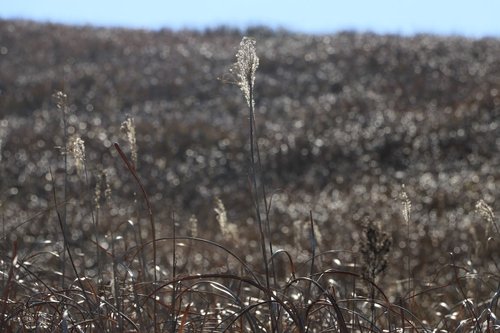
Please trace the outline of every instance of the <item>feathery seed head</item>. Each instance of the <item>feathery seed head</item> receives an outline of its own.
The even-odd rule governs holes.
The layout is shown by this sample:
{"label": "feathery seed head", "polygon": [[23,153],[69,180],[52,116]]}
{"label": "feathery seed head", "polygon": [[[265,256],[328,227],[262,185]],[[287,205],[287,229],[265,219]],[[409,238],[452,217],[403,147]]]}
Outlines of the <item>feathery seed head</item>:
{"label": "feathery seed head", "polygon": [[132,162],[137,169],[137,145],[136,140],[135,123],[133,118],[129,117],[127,117],[127,118],[121,125],[120,130],[126,135],[127,139],[128,142],[130,146]]}
{"label": "feathery seed head", "polygon": [[257,56],[255,46],[257,42],[253,39],[248,37],[244,37],[240,43],[240,47],[236,55],[237,60],[231,69],[231,72],[235,75],[237,83],[243,93],[248,105],[250,106],[254,104],[251,94],[254,84],[255,78],[255,74],[259,64],[259,59]]}
{"label": "feathery seed head", "polygon": [[218,222],[220,228],[225,239],[229,239],[236,240],[238,236],[237,231],[236,225],[233,223],[229,223],[227,217],[227,213],[224,205],[220,198],[216,197],[215,200],[215,206],[214,210],[216,214],[216,218]]}
{"label": "feathery seed head", "polygon": [[500,233],[500,230],[497,225],[495,221],[495,216],[493,210],[484,200],[481,199],[476,203],[475,208],[476,212],[490,224],[494,227],[497,233]]}
{"label": "feathery seed head", "polygon": [[411,202],[406,191],[405,192],[405,187],[403,183],[402,188],[402,190],[400,194],[400,198],[402,206],[402,212],[404,219],[407,224],[409,224],[410,220],[411,210]]}
{"label": "feathery seed head", "polygon": [[75,166],[79,175],[82,173],[84,169],[85,153],[85,147],[84,142],[80,137],[76,136],[75,136],[70,139],[69,146],[69,152],[72,157],[73,157]]}
{"label": "feathery seed head", "polygon": [[494,219],[494,215],[493,210],[484,200],[481,199],[476,203],[475,208],[477,213],[487,221],[491,223],[492,223]]}
{"label": "feathery seed head", "polygon": [[215,200],[215,206],[214,210],[216,214],[216,218],[223,233],[227,226],[227,215],[225,207],[223,203],[220,199],[221,198],[216,197]]}

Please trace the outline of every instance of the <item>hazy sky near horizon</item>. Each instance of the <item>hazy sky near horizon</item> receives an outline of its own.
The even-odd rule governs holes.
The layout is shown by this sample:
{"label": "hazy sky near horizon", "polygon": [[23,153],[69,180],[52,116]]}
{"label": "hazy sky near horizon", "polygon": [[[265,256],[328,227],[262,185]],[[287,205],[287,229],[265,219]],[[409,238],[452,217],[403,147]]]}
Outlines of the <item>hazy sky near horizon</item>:
{"label": "hazy sky near horizon", "polygon": [[0,19],[21,19],[70,24],[88,24],[102,26],[112,26],[153,29],[166,28],[178,29],[189,28],[201,29],[223,25],[241,28],[260,25],[308,33],[330,33],[345,30],[382,33],[392,33],[408,35],[423,33],[464,35],[470,37],[500,36],[500,0],[477,0],[473,1],[457,0],[329,0],[289,1],[257,0],[248,1],[226,0],[179,0],[175,1],[147,0],[138,1],[128,0],[91,0],[79,1],[57,0],[1,0]]}

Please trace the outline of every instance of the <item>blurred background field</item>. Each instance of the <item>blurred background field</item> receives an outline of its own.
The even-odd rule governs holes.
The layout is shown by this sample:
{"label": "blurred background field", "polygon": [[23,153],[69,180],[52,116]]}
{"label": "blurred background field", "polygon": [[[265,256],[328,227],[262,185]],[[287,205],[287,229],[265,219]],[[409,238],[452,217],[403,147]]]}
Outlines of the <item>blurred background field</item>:
{"label": "blurred background field", "polygon": [[[307,230],[310,211],[316,224],[320,250],[341,250],[336,255],[325,258],[321,265],[350,268],[359,263],[362,224],[374,220],[394,239],[384,275],[379,282],[393,301],[405,294],[402,281],[409,275],[400,263],[409,255],[416,291],[454,279],[451,271],[439,271],[456,260],[472,274],[485,274],[482,283],[470,287],[472,297],[488,299],[498,284],[499,245],[494,226],[474,210],[479,199],[497,210],[500,191],[500,40],[493,38],[442,37],[423,34],[408,37],[349,32],[309,35],[259,27],[246,29],[216,28],[202,31],[162,29],[155,31],[83,27],[6,20],[0,21],[0,214],[2,221],[2,251],[8,252],[14,240],[23,254],[62,250],[62,239],[54,210],[53,185],[60,204],[64,187],[63,136],[61,113],[51,96],[58,89],[68,94],[68,134],[80,136],[85,141],[87,177],[69,169],[67,213],[72,247],[79,255],[77,265],[95,273],[95,261],[83,256],[92,245],[92,211],[95,207],[95,189],[104,171],[111,190],[111,201],[100,206],[99,227],[103,236],[121,234],[127,238],[127,223],[146,226],[140,231],[145,239],[149,238],[145,207],[133,180],[112,145],[116,141],[129,153],[126,137],[119,128],[129,115],[135,121],[138,152],[137,169],[152,202],[158,236],[170,237],[172,215],[177,222],[177,235],[190,235],[195,218],[199,236],[221,242],[241,255],[250,263],[259,260],[257,231],[248,180],[248,111],[229,71],[242,35],[255,37],[260,63],[255,83],[256,117],[265,183],[272,200],[270,215],[273,243],[305,260],[311,255]],[[237,227],[236,236],[221,231],[214,210],[218,197],[227,209],[228,223]],[[401,214],[402,184],[412,204],[409,227]],[[459,302],[464,295],[452,292],[446,295],[432,294],[428,297]],[[213,258],[214,267],[225,267],[223,258]],[[168,250],[160,255],[160,262],[169,262]],[[420,310],[435,313],[434,308]]]}

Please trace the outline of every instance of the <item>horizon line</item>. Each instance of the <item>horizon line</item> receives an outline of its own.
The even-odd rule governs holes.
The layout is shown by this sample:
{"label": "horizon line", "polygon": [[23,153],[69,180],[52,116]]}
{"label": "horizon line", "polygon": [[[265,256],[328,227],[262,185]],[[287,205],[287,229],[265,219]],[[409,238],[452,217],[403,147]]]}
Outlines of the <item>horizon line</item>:
{"label": "horizon line", "polygon": [[299,35],[314,36],[322,36],[346,33],[367,34],[382,36],[416,37],[421,36],[427,36],[474,39],[476,40],[485,39],[500,39],[500,35],[492,34],[479,35],[475,34],[455,33],[447,33],[431,31],[398,32],[387,29],[378,31],[374,29],[363,29],[352,27],[338,28],[322,31],[306,31],[285,26],[286,25],[260,23],[236,25],[222,22],[222,23],[193,26],[186,25],[180,27],[164,25],[160,26],[151,26],[131,25],[115,23],[106,24],[87,22],[70,22],[62,20],[44,19],[37,19],[21,17],[4,17],[0,16],[0,21],[9,22],[59,26],[71,28],[84,28],[99,29],[122,30],[140,31],[149,32],[159,32],[164,30],[168,30],[174,32],[184,32],[188,31],[201,33],[224,29],[237,31],[243,33],[253,29],[259,29],[268,30],[273,33],[277,33],[281,32]]}

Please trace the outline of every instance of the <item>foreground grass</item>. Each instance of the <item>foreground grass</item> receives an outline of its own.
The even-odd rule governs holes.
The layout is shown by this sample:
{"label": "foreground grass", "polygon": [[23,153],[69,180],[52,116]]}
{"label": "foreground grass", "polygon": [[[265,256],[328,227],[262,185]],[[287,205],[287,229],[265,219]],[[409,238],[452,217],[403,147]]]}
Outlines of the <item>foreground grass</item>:
{"label": "foreground grass", "polygon": [[[473,246],[463,248],[457,238],[457,248],[441,263],[430,263],[414,258],[413,249],[423,250],[436,239],[427,239],[413,226],[412,205],[406,190],[400,189],[400,227],[395,231],[374,216],[366,215],[349,250],[340,251],[316,222],[314,209],[293,223],[293,239],[283,246],[278,227],[273,224],[271,212],[274,195],[265,185],[265,171],[262,167],[254,108],[254,77],[259,63],[253,42],[245,38],[238,53],[233,78],[242,90],[248,106],[249,152],[248,170],[250,189],[247,200],[256,210],[248,226],[237,225],[230,218],[221,199],[214,200],[216,231],[199,230],[207,226],[193,218],[180,220],[173,208],[169,218],[156,218],[140,167],[134,133],[136,129],[131,117],[122,126],[127,141],[113,146],[114,159],[122,165],[117,177],[135,191],[124,214],[118,212],[124,208],[113,201],[106,173],[93,175],[88,172],[82,142],[66,133],[69,111],[63,95],[57,97],[63,125],[64,151],[71,156],[59,173],[50,174],[48,181],[53,191],[50,208],[24,222],[39,220],[52,222],[34,239],[20,237],[5,243],[2,253],[2,331],[58,330],[69,331],[169,331],[173,332],[224,331],[314,332],[331,331],[469,331],[486,332],[498,329],[496,317],[500,280],[498,269],[498,234],[492,209],[482,200],[476,206],[484,223],[472,229]],[[430,273],[424,278],[414,276],[416,262],[430,267],[418,270]],[[69,173],[79,180],[69,185]],[[69,165],[71,161],[77,162],[75,173]],[[394,251],[396,260],[387,259]],[[65,178],[60,187],[56,181]]]}

